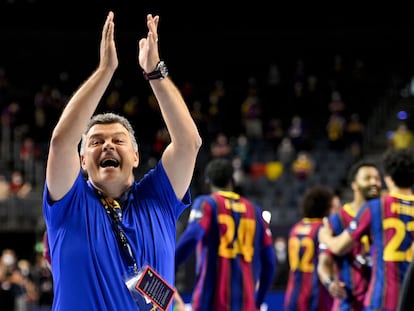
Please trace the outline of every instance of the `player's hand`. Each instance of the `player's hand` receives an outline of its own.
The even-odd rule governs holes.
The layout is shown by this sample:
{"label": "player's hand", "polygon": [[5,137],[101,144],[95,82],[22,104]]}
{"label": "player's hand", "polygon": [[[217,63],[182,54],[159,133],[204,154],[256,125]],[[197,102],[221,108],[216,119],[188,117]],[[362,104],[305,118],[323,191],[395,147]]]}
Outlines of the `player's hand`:
{"label": "player's hand", "polygon": [[338,280],[335,280],[330,283],[328,290],[330,294],[333,298],[341,299],[341,300],[346,298],[347,297],[347,293],[345,287],[345,283]]}

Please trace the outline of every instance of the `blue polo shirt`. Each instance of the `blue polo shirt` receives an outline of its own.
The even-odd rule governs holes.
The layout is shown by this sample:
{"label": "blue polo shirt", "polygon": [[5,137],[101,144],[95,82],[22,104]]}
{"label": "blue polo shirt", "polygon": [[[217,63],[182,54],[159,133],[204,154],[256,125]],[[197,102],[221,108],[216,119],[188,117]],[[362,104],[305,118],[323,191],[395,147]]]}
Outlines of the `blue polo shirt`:
{"label": "blue polo shirt", "polygon": [[[54,301],[52,311],[92,311],[137,310],[137,306],[125,284],[127,273],[127,267],[110,220],[95,190],[85,179],[80,171],[75,183],[70,190],[61,200],[54,202],[49,197],[46,183],[43,198],[43,210],[48,236],[54,285]],[[170,285],[174,287],[174,258],[176,238],[176,222],[183,210],[190,205],[191,199],[189,189],[181,202],[177,199],[161,162],[152,169],[138,182],[134,182],[123,208],[122,226],[132,249],[139,268],[149,265],[157,271]],[[153,307],[142,299],[139,310],[149,310]]]}

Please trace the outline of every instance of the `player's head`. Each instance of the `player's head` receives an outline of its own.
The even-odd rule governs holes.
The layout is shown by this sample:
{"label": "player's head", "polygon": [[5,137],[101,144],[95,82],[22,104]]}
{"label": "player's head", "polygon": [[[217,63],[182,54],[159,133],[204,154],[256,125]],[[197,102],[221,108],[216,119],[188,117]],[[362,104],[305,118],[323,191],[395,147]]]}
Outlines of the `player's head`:
{"label": "player's head", "polygon": [[414,184],[414,154],[412,149],[396,149],[390,148],[384,153],[383,160],[383,166],[385,178],[391,178],[396,187],[401,188],[412,188]]}
{"label": "player's head", "polygon": [[332,205],[333,200],[335,195],[334,191],[330,188],[322,185],[319,185],[308,188],[305,192],[302,199],[302,209],[303,217],[310,218],[322,218],[329,215]]}
{"label": "player's head", "polygon": [[234,172],[232,164],[230,160],[222,158],[218,158],[210,161],[207,165],[205,169],[205,176],[207,183],[214,187],[219,188],[227,188],[232,186],[233,182],[233,174]]}
{"label": "player's head", "polygon": [[367,200],[379,197],[381,192],[381,179],[380,172],[378,166],[374,163],[369,161],[361,160],[353,165],[350,169],[348,176],[348,182],[350,186],[354,192],[354,196],[359,194],[366,200]]}

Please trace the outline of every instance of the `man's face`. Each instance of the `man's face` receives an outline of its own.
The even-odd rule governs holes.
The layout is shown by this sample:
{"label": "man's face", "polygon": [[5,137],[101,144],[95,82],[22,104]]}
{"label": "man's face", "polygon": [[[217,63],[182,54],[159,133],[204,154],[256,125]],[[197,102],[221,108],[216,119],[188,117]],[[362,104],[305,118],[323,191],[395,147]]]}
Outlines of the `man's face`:
{"label": "man's face", "polygon": [[379,197],[381,192],[381,178],[379,172],[375,167],[371,167],[367,166],[368,167],[362,167],[359,169],[355,179],[355,183],[359,192],[365,200],[367,200]]}
{"label": "man's face", "polygon": [[86,171],[91,181],[98,186],[107,183],[117,182],[126,184],[130,184],[133,172],[133,168],[138,166],[139,160],[137,151],[134,151],[131,139],[127,130],[120,123],[113,123],[111,124],[97,124],[92,127],[87,134],[85,142],[85,149],[84,153],[81,157],[82,168]]}

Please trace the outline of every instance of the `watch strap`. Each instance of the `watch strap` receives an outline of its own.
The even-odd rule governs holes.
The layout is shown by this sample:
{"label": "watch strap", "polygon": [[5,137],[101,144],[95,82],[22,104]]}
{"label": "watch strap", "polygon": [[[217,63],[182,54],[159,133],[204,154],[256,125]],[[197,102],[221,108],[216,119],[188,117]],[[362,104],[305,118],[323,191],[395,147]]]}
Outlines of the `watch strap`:
{"label": "watch strap", "polygon": [[166,66],[164,62],[163,61],[159,61],[157,65],[155,70],[149,73],[143,72],[143,75],[146,80],[161,80],[165,78],[168,74],[168,71]]}

